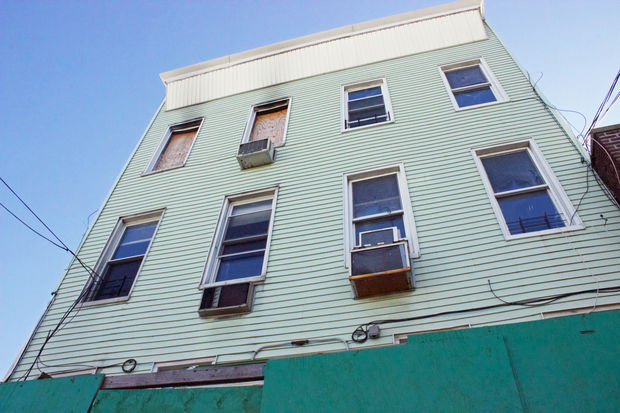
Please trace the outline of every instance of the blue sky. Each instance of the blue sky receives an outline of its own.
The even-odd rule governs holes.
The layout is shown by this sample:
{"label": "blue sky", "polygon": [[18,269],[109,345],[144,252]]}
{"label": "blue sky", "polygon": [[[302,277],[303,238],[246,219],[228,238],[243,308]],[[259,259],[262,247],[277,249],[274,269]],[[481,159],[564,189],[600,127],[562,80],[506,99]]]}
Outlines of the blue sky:
{"label": "blue sky", "polygon": [[[197,62],[328,29],[444,3],[444,1],[358,0],[300,2],[288,1],[122,2],[66,1],[44,2],[3,0],[0,11],[0,174],[71,248],[76,248],[86,228],[87,216],[98,209],[164,96],[164,89],[159,73]],[[590,121],[620,66],[620,35],[617,30],[618,1],[531,1],[487,0],[485,16],[521,64],[537,79],[544,74],[538,85],[555,106],[582,112]],[[3,376],[43,312],[71,256],[27,231],[4,211],[0,209],[0,372]],[[0,201],[36,225],[5,188],[0,188]],[[602,125],[620,123],[620,103],[609,112]],[[584,122],[579,115],[566,114],[580,130]]]}

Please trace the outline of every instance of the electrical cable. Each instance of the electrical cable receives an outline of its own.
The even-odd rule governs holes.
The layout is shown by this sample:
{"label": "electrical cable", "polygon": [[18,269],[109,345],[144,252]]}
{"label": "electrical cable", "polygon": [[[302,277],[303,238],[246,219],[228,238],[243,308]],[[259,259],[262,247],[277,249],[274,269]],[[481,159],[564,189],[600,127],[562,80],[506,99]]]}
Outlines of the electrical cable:
{"label": "electrical cable", "polygon": [[589,135],[592,129],[595,128],[599,121],[600,115],[604,108],[606,104],[609,100],[615,88],[620,77],[620,69],[616,75],[609,89],[597,111],[587,132],[586,131],[586,136]]}
{"label": "electrical cable", "polygon": [[546,305],[565,298],[578,295],[592,293],[600,294],[603,293],[615,293],[620,292],[620,285],[613,287],[599,288],[559,294],[543,297],[514,301],[506,301],[497,296],[491,288],[493,295],[502,303],[459,310],[453,310],[436,313],[404,318],[394,319],[377,320],[367,323],[359,325],[353,332],[351,336],[352,341],[362,344],[368,339],[368,330],[371,326],[376,325],[388,324],[426,319],[448,315],[460,314],[493,309],[511,306],[527,306],[529,307]]}
{"label": "electrical cable", "polygon": [[[59,243],[59,244],[37,231],[20,218],[3,204],[0,204],[4,209],[27,228],[53,245],[71,254],[75,259],[86,271],[89,277],[89,281],[82,290],[76,299],[62,315],[54,328],[49,330],[46,338],[40,348],[34,360],[22,378],[26,380],[34,367],[38,365],[39,360],[44,349],[47,344],[55,334],[63,328],[65,322],[71,313],[76,307],[90,292],[93,285],[102,278],[96,271],[82,261],[56,234],[34,211],[17,193],[1,176],[0,180],[9,190],[54,237]],[[69,321],[72,321],[77,314],[76,312]]]}
{"label": "electrical cable", "polygon": [[[544,101],[536,89],[535,86],[542,77],[537,80],[535,84],[532,84],[529,72],[526,72],[528,80],[537,99],[549,112],[549,108],[557,110],[560,116],[577,132],[577,128],[566,118],[562,112],[570,112],[578,114],[584,119],[584,126],[576,137],[577,141],[581,136],[581,143],[589,153],[590,149],[588,143],[588,137],[591,131],[592,126],[584,134],[584,130],[587,124],[587,119],[581,112],[565,109],[560,109]],[[571,223],[582,202],[589,190],[589,172],[590,170],[602,191],[611,203],[620,210],[620,205],[602,182],[592,167],[592,164],[581,155],[582,163],[586,163],[586,190],[582,196],[576,208],[571,217]],[[617,83],[620,76],[620,70],[612,82],[611,86],[599,108],[591,125],[594,125],[602,109],[605,105],[612,93]],[[613,160],[607,150],[598,142],[590,139],[602,147],[603,151],[611,161],[613,166]],[[569,141],[572,146],[581,154],[578,148],[570,138]],[[620,183],[620,174],[615,170],[619,185]],[[611,104],[615,103],[617,96]],[[610,105],[607,110],[612,106]]]}
{"label": "electrical cable", "polygon": [[619,91],[614,98],[605,111],[605,112],[602,113],[599,119],[599,123],[600,123],[609,111],[611,108],[617,101],[620,96],[620,91]]}
{"label": "electrical cable", "polygon": [[55,246],[66,251],[68,251],[68,249],[55,242],[49,238],[45,236],[33,228],[25,222],[14,213],[7,207],[2,203],[0,201],[0,206],[3,208],[11,215],[30,230],[40,237],[46,240]]}

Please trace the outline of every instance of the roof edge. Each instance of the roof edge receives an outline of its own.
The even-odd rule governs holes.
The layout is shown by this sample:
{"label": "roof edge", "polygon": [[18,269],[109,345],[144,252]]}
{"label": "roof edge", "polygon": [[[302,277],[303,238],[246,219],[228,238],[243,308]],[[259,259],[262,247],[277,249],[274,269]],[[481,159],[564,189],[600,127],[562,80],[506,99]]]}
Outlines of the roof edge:
{"label": "roof edge", "polygon": [[591,131],[591,135],[595,135],[599,133],[615,130],[620,130],[620,124],[614,124],[610,125],[593,128]]}
{"label": "roof edge", "polygon": [[460,0],[454,2],[413,11],[328,30],[268,45],[191,65],[161,73],[160,77],[164,84],[179,80],[222,68],[295,49],[371,31],[375,31],[389,27],[466,11],[473,10],[479,10],[484,21],[484,0]]}

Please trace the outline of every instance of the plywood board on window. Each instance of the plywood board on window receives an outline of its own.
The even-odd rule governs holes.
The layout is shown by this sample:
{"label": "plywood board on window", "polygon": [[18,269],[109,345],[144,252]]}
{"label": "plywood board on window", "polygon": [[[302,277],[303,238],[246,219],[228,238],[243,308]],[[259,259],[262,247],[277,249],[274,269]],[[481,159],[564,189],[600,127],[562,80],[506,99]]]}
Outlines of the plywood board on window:
{"label": "plywood board on window", "polygon": [[177,166],[183,165],[190,148],[196,135],[197,130],[190,130],[192,131],[173,132],[166,147],[162,153],[154,169],[155,170],[162,170],[171,168]]}
{"label": "plywood board on window", "polygon": [[283,142],[288,108],[286,107],[278,110],[261,113],[257,113],[250,137],[250,141],[256,141],[269,138],[274,146],[281,145]]}

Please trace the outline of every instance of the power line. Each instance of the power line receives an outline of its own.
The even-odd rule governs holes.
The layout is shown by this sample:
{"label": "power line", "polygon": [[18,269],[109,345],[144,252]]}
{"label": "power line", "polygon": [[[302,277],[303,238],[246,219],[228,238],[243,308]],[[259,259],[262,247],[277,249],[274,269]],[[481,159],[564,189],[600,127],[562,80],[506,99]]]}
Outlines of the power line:
{"label": "power line", "polygon": [[[2,203],[0,205],[11,215],[22,224],[37,235],[59,248],[70,253],[79,264],[85,269],[89,276],[89,281],[84,287],[79,295],[63,314],[58,322],[53,329],[49,331],[34,360],[26,372],[22,377],[26,380],[34,367],[38,365],[42,352],[53,336],[65,326],[63,325],[71,313],[84,298],[88,296],[92,287],[97,281],[101,280],[101,276],[92,268],[83,262],[56,234],[34,211],[17,193],[1,176],[0,180],[9,190],[52,235],[59,242],[57,243],[33,228],[20,218]],[[77,311],[73,316],[70,321],[77,315]],[[53,293],[55,299],[56,294]]]}

